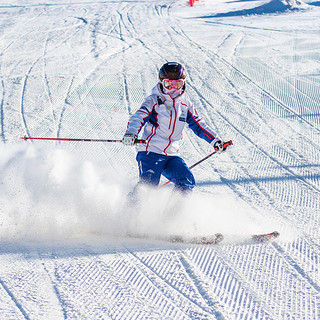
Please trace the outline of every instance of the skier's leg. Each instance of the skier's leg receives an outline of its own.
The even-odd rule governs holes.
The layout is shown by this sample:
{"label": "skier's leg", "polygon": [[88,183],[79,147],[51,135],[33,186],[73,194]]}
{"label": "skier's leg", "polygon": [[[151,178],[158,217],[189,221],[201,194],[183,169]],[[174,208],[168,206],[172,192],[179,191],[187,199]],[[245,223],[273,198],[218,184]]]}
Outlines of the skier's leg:
{"label": "skier's leg", "polygon": [[157,186],[159,183],[161,174],[165,166],[166,162],[166,156],[150,152],[138,152],[137,157],[138,164],[139,168],[139,174],[140,182],[152,186]]}
{"label": "skier's leg", "polygon": [[175,156],[168,160],[164,170],[163,175],[172,182],[174,183],[174,187],[173,192],[167,206],[166,211],[167,217],[172,219],[174,217],[184,210],[185,200],[186,200],[185,196],[190,193],[193,188],[195,184],[195,180],[193,175],[188,167],[182,158]]}
{"label": "skier's leg", "polygon": [[133,205],[137,204],[139,201],[139,193],[143,186],[152,187],[156,187],[159,183],[162,172],[164,168],[166,160],[166,156],[150,152],[138,152],[136,159],[138,163],[139,169],[139,181],[133,190],[133,191],[128,194],[128,198],[129,202]]}
{"label": "skier's leg", "polygon": [[175,156],[171,157],[168,158],[170,158],[167,162],[164,169],[163,174],[166,178],[170,180],[174,184],[177,191],[186,192],[190,191],[194,188],[195,184],[195,180],[193,175],[191,171],[188,167],[184,160],[181,157]]}

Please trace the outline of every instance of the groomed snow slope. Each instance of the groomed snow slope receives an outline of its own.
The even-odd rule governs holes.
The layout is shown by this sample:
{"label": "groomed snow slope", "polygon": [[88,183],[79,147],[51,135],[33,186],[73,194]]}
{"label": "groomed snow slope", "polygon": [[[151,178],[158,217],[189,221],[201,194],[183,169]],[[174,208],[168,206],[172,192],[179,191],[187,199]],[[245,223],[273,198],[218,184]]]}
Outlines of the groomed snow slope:
{"label": "groomed snow slope", "polygon": [[[191,8],[185,0],[69,1],[2,0],[0,4],[0,249],[0,319],[259,319],[314,320],[320,318],[320,93],[320,19],[319,2],[281,1],[220,1],[200,0]],[[225,140],[232,139],[235,145],[222,155],[214,156],[193,169],[198,185],[177,216],[167,217],[165,209],[171,190],[170,186],[150,194],[138,213],[126,208],[125,196],[137,182],[136,150],[118,143],[24,142],[22,136],[121,139],[129,116],[138,108],[157,80],[157,71],[165,61],[178,61],[186,67],[188,74],[187,91],[202,115]],[[225,234],[225,242],[217,246],[174,245],[163,241],[127,238],[127,231],[160,235],[178,233],[191,236],[221,232]],[[207,155],[213,149],[186,129],[182,155],[190,165]],[[245,241],[251,233],[281,231],[279,241],[267,244],[253,244]]]}

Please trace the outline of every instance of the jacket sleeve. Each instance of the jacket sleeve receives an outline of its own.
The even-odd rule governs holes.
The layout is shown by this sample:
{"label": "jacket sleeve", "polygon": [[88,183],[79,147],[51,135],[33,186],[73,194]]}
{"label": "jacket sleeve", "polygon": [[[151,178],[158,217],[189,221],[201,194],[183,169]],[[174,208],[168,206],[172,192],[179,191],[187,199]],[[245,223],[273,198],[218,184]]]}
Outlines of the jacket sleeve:
{"label": "jacket sleeve", "polygon": [[189,126],[189,127],[196,135],[205,140],[209,143],[213,145],[217,141],[222,139],[210,128],[202,117],[200,117],[197,111],[194,107],[192,103],[190,102],[187,116],[187,120],[186,120]]}
{"label": "jacket sleeve", "polygon": [[138,135],[144,125],[149,121],[152,116],[154,109],[155,105],[156,107],[157,102],[155,102],[152,96],[148,96],[141,106],[130,118],[127,127],[126,133],[128,133]]}

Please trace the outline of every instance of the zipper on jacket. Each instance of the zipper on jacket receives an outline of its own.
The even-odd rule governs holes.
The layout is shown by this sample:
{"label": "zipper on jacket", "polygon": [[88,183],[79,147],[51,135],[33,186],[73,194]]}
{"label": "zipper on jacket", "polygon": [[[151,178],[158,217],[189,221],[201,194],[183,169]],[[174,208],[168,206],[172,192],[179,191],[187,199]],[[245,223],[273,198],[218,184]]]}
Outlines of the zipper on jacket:
{"label": "zipper on jacket", "polygon": [[175,112],[175,118],[173,124],[173,128],[171,133],[169,137],[169,142],[165,149],[164,148],[164,152],[166,155],[166,151],[171,144],[171,138],[173,135],[175,128],[176,121],[177,115],[177,110],[175,108],[175,101],[173,98],[173,109]]}
{"label": "zipper on jacket", "polygon": [[170,112],[170,120],[168,129],[170,129],[172,121],[172,109]]}

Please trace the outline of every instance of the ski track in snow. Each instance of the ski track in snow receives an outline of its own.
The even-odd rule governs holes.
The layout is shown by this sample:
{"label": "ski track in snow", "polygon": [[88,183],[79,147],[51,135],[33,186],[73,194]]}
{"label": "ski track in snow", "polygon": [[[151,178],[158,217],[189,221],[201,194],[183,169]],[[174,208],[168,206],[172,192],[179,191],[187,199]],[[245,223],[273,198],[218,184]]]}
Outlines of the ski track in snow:
{"label": "ski track in snow", "polygon": [[[320,318],[320,236],[320,148],[319,13],[318,3],[300,9],[263,15],[235,16],[234,12],[271,8],[267,1],[252,2],[198,1],[192,9],[185,1],[72,1],[62,3],[52,0],[45,3],[16,0],[0,4],[0,135],[1,211],[0,236],[0,319],[215,319],[219,320],[270,319],[314,320]],[[82,143],[24,142],[19,138],[25,136],[121,139],[129,116],[138,108],[157,80],[157,71],[165,61],[180,61],[188,70],[187,89],[203,117],[227,140],[232,139],[235,145],[224,154],[211,158],[194,169],[198,187],[183,214],[164,226],[160,208],[165,206],[167,191],[150,196],[153,210],[132,214],[124,205],[123,197],[134,185],[137,179],[135,149],[116,144]],[[162,241],[126,238],[125,234],[132,226],[142,232],[168,232],[167,228],[189,234],[222,231],[226,241],[216,246],[172,244]],[[186,129],[181,154],[191,165],[212,151],[207,144]],[[278,228],[282,236],[275,243],[253,244],[245,240],[251,233],[270,231]]]}

